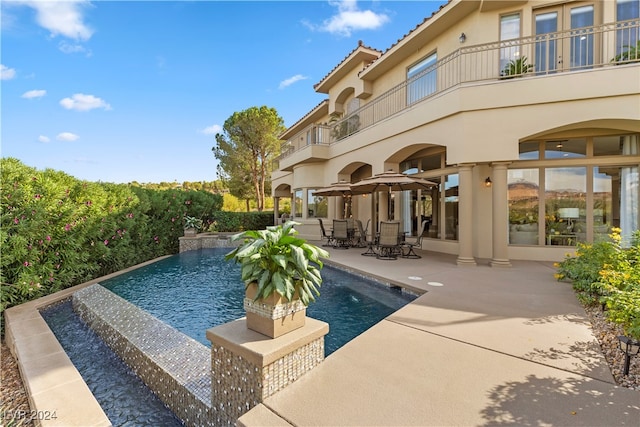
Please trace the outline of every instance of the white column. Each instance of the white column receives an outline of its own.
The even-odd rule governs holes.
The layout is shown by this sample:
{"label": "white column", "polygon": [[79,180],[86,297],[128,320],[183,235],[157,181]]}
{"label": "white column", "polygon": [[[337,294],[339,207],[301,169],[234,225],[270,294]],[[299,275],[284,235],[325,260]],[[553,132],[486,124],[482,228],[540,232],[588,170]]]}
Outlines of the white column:
{"label": "white column", "polygon": [[472,173],[473,164],[464,164],[459,166],[458,170],[459,180],[458,192],[459,196],[458,203],[458,232],[459,252],[457,260],[458,265],[476,266],[476,262],[473,256],[473,191],[474,185]]}
{"label": "white column", "polygon": [[492,239],[493,255],[490,264],[493,267],[512,267],[508,257],[508,184],[507,167],[508,163],[495,163],[491,165],[492,167],[492,214]]}

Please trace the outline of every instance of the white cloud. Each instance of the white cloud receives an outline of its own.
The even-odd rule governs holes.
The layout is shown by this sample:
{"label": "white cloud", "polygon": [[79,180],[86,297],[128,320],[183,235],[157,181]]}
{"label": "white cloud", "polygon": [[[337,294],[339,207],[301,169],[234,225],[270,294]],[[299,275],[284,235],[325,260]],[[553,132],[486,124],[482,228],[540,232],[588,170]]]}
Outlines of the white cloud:
{"label": "white cloud", "polygon": [[31,90],[26,92],[20,97],[27,99],[31,99],[38,98],[42,97],[46,95],[46,90]]}
{"label": "white cloud", "polygon": [[90,6],[90,2],[85,0],[63,1],[49,1],[27,0],[18,2],[27,5],[36,11],[36,20],[39,25],[50,31],[52,36],[61,35],[68,38],[85,41],[91,38],[93,31],[84,21],[83,9]]}
{"label": "white cloud", "polygon": [[107,110],[111,110],[111,106],[100,98],[90,95],[79,93],[74,95],[70,98],[68,97],[61,100],[60,105],[65,108],[70,110],[83,111],[89,111],[93,109],[100,108]]}
{"label": "white cloud", "polygon": [[59,134],[58,134],[56,138],[57,140],[62,141],[75,141],[80,138],[79,137],[78,135],[68,132],[63,132]]}
{"label": "white cloud", "polygon": [[87,48],[80,44],[74,43],[70,43],[66,41],[61,41],[58,45],[58,49],[62,52],[66,54],[81,53],[86,53],[86,56],[91,56],[92,54],[91,50],[87,49]]}
{"label": "white cloud", "polygon": [[9,68],[2,64],[0,64],[0,79],[3,80],[9,80],[14,78],[16,73],[15,69]]}
{"label": "white cloud", "polygon": [[279,85],[279,89],[283,89],[299,81],[308,79],[309,78],[300,74],[298,74],[282,81]]}
{"label": "white cloud", "polygon": [[222,132],[223,128],[219,125],[215,124],[217,125],[214,125],[207,127],[201,131],[203,134],[210,135],[214,135]]}
{"label": "white cloud", "polygon": [[50,142],[50,138],[46,136],[42,135],[41,134],[38,138],[38,141],[44,143],[48,143]]}
{"label": "white cloud", "polygon": [[357,4],[357,0],[349,0],[333,1],[329,0],[329,4],[338,8],[338,13],[325,21],[320,25],[316,25],[306,22],[304,24],[313,30],[327,32],[347,37],[351,35],[353,31],[376,29],[380,27],[389,21],[389,17],[385,14],[379,14],[369,10],[359,10]]}

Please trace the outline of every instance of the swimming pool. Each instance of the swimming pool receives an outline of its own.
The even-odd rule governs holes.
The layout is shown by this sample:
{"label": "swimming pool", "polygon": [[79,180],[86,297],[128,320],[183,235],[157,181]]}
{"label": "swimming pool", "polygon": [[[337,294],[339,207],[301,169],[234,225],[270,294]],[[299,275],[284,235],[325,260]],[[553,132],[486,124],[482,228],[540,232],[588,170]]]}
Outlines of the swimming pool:
{"label": "swimming pool", "polygon": [[[224,260],[224,255],[229,252],[230,248],[214,248],[184,252],[101,283],[106,288],[206,346],[211,346],[204,332],[209,328],[235,320],[245,315],[243,307],[244,287],[240,279],[240,265]],[[325,353],[329,355],[355,337],[414,299],[415,295],[333,267],[326,265],[322,272],[323,281],[320,297],[307,308],[307,315],[330,324],[330,332],[325,338]]]}

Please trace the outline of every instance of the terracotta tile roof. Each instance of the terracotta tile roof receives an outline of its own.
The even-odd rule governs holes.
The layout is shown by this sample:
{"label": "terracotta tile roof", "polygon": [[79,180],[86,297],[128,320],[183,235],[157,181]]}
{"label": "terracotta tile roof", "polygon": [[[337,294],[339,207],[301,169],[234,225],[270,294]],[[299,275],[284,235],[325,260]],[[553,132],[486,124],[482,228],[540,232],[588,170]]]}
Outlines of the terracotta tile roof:
{"label": "terracotta tile roof", "polygon": [[423,25],[427,22],[453,1],[454,0],[449,0],[440,6],[438,10],[432,12],[431,16],[425,18],[406,34],[404,35],[393,44],[385,50],[379,58],[373,61],[369,64],[362,70],[358,73],[360,74],[372,65],[377,62],[384,58],[385,54],[386,54],[403,40],[419,29]]}
{"label": "terracotta tile roof", "polygon": [[295,128],[298,124],[302,122],[308,117],[315,112],[325,104],[327,104],[328,106],[329,99],[324,99],[320,102],[310,110],[302,117],[292,125],[288,127],[287,128],[279,137],[282,140],[282,136],[287,134],[290,130]]}
{"label": "terracotta tile roof", "polygon": [[341,61],[331,70],[317,83],[314,85],[314,89],[317,87],[337,69],[354,53],[360,48],[362,47],[382,54],[383,52],[370,46],[366,46],[362,40],[359,40],[357,46],[344,57],[342,61]]}

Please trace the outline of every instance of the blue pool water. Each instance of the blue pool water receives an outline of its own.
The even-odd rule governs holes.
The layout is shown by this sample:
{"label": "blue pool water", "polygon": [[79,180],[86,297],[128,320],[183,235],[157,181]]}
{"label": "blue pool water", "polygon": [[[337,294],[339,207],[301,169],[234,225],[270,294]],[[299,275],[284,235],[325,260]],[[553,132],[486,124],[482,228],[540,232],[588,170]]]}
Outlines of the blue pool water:
{"label": "blue pool water", "polygon": [[[243,302],[244,287],[240,279],[239,265],[223,260],[228,248],[216,248],[182,253],[106,281],[102,285],[206,346],[211,346],[205,335],[206,329],[244,316]],[[41,313],[100,404],[114,426],[182,426],[181,422],[76,314],[70,301],[44,309]],[[322,271],[323,283],[320,297],[308,307],[307,315],[330,323],[330,332],[325,338],[325,351],[328,355],[387,316],[413,300],[415,296],[325,265]]]}
{"label": "blue pool water", "polygon": [[[240,278],[240,265],[224,260],[224,255],[229,252],[229,248],[214,248],[181,253],[101,283],[103,286],[189,336],[209,347],[210,343],[205,336],[205,331],[209,328],[243,317],[245,313],[243,308],[244,286]],[[415,296],[341,270],[326,265],[322,271],[323,282],[320,297],[308,306],[307,315],[330,324],[330,332],[325,338],[325,353],[329,355],[355,337],[414,299]]]}
{"label": "blue pool water", "polygon": [[42,315],[69,357],[114,426],[161,426],[165,427],[182,426],[182,422],[159,400],[133,372],[75,313],[70,300],[41,311]]}

